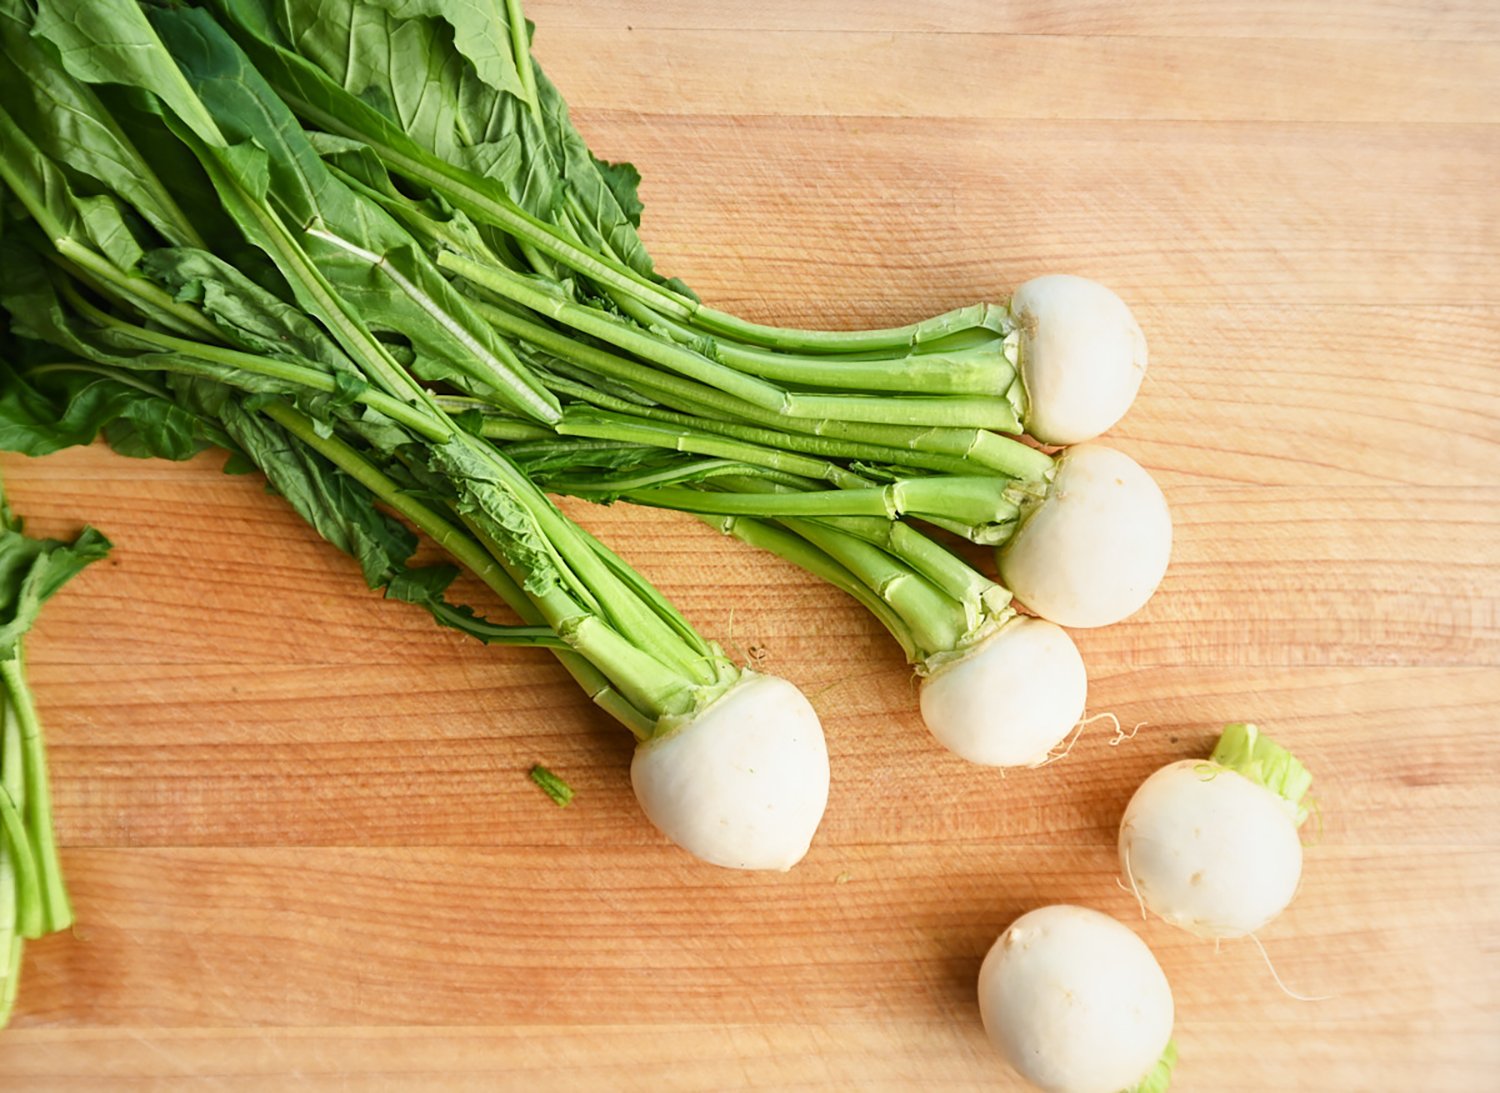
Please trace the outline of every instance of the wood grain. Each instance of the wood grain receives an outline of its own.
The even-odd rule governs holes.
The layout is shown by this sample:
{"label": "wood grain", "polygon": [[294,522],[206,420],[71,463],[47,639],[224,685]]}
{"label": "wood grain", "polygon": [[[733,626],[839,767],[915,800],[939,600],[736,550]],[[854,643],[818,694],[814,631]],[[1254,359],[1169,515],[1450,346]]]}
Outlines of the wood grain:
{"label": "wood grain", "polygon": [[[28,950],[19,1012],[0,1042],[4,1089],[443,1089],[1014,1088],[977,1026],[971,984],[986,945],[1011,916],[1045,901],[1083,901],[1138,923],[1174,983],[1183,1091],[1484,1089],[1500,1071],[1500,730],[1500,199],[1500,14],[1493,4],[1067,2],[769,0],[766,4],[535,0],[539,52],[598,152],[642,167],[650,248],[711,301],[756,318],[818,326],[891,323],[1005,291],[1033,273],[1066,268],[1107,280],[1129,298],[1152,342],[1152,373],[1116,440],[1159,475],[1176,517],[1174,564],[1159,595],[1135,620],[1077,638],[1091,669],[1090,708],[1145,727],[1128,740],[1095,723],[1062,765],[1004,776],[967,767],[928,741],[895,644],[841,596],[676,514],[566,506],[621,550],[707,633],[805,687],[825,720],[836,773],[828,817],[808,862],[786,876],[738,876],[691,863],[643,824],[628,790],[629,739],[586,705],[546,655],[482,649],[363,589],[356,573],[250,479],[225,477],[209,456],[181,466],[125,461],[99,448],[0,463],[16,508],[45,534],[96,522],[118,546],[49,607],[31,644],[32,672],[52,747],[58,825],[81,925]],[[1322,820],[1296,904],[1263,935],[1280,976],[1318,1004],[1284,998],[1248,943],[1215,948],[1138,918],[1115,880],[1112,833],[1131,788],[1160,763],[1205,752],[1222,721],[1256,718],[1314,766]],[[579,791],[558,811],[524,776],[540,760]]]}

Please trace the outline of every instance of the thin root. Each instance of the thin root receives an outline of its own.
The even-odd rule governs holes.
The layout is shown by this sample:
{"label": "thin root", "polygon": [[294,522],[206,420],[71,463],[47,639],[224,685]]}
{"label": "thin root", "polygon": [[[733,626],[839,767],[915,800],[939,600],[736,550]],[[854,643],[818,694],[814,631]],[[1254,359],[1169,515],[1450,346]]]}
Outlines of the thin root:
{"label": "thin root", "polygon": [[1047,756],[1035,765],[1039,767],[1049,765],[1066,758],[1069,754],[1087,726],[1098,720],[1107,719],[1113,722],[1117,735],[1120,731],[1120,723],[1115,714],[1108,712],[1104,712],[1078,721],[1070,736],[1066,738],[1061,751],[1054,750],[1049,752]]}
{"label": "thin root", "polygon": [[1146,726],[1148,722],[1138,722],[1127,734],[1116,721],[1116,732],[1113,738],[1107,742],[1109,747],[1118,747],[1121,743],[1134,739],[1138,733],[1140,729]]}
{"label": "thin root", "polygon": [[1286,995],[1295,1000],[1303,1002],[1318,1002],[1330,1000],[1333,995],[1317,996],[1305,996],[1292,991],[1284,983],[1275,969],[1263,944],[1253,932],[1247,935],[1257,948],[1279,989]]}
{"label": "thin root", "polygon": [[[1130,850],[1128,842],[1124,849],[1124,867],[1129,886],[1128,890],[1136,899],[1143,922],[1147,920],[1147,910],[1132,871],[1130,861]],[[1118,878],[1115,883],[1119,883]],[[1122,889],[1126,886],[1121,885]]]}

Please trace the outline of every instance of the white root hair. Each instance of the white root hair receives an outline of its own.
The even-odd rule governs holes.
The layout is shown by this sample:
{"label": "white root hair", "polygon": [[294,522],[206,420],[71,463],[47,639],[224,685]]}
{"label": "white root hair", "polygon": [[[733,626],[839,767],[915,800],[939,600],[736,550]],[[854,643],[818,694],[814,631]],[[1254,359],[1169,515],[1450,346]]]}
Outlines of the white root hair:
{"label": "white root hair", "polygon": [[1286,996],[1300,1002],[1316,1003],[1329,1000],[1335,996],[1330,995],[1316,996],[1308,996],[1296,993],[1287,987],[1279,975],[1271,960],[1265,947],[1254,932],[1247,935],[1259,952],[1277,986]]}

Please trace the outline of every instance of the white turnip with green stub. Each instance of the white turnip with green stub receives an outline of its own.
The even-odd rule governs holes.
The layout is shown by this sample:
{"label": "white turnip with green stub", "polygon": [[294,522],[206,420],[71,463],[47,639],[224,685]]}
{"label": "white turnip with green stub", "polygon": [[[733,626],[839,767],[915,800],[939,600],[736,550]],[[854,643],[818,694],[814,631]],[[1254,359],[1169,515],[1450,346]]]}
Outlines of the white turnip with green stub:
{"label": "white turnip with green stub", "polygon": [[1175,1006],[1166,977],[1147,945],[1130,929],[1102,912],[1071,905],[1052,905],[1023,914],[1006,929],[988,952],[978,976],[978,994],[981,1016],[989,1039],[1017,1072],[1035,1086],[1050,1093],[1158,1093],[1167,1089],[1177,1054],[1172,1039]]}
{"label": "white turnip with green stub", "polygon": [[1299,829],[1309,813],[1305,798],[1312,776],[1297,759],[1246,722],[1227,725],[1209,760],[1181,760],[1154,772],[1137,790],[1126,809],[1119,831],[1119,857],[1125,878],[1145,908],[1171,924],[1208,939],[1235,938],[1255,933],[1276,918],[1291,902],[1300,884],[1303,858]]}

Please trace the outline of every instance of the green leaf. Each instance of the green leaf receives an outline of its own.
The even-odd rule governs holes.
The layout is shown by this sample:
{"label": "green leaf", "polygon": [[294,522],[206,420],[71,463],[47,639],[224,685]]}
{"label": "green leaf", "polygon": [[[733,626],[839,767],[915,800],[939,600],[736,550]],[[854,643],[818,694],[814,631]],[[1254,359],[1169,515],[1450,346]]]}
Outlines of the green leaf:
{"label": "green leaf", "polygon": [[106,556],[111,544],[101,533],[87,526],[72,542],[49,539],[35,539],[24,535],[21,523],[0,498],[0,661],[14,657],[16,643],[33,626],[42,605],[70,579],[89,564]]}
{"label": "green leaf", "polygon": [[223,146],[223,138],[163,46],[136,0],[40,0],[32,34],[55,47],[63,67],[75,78],[91,84],[123,84],[146,89],[166,103],[201,140],[213,146]]}
{"label": "green leaf", "polygon": [[[497,92],[454,47],[450,37],[436,33],[419,18],[396,18],[357,0],[336,0],[330,5],[278,5],[273,16],[266,0],[212,0],[236,38],[297,111],[323,127],[366,140],[384,159],[393,156],[445,175],[454,184],[450,196],[474,216],[477,206],[462,197],[465,192],[483,195],[497,183],[512,202],[584,245],[603,248],[644,276],[654,277],[651,261],[635,230],[640,214],[635,171],[627,166],[597,162],[572,124],[562,97],[534,64],[541,121],[514,94]],[[386,7],[408,13],[406,4],[392,3]]]}
{"label": "green leaf", "polygon": [[189,458],[210,444],[200,421],[169,398],[152,395],[139,387],[98,373],[79,371],[49,375],[45,389],[26,381],[7,365],[0,365],[0,449],[36,456],[90,443],[103,432],[120,454],[181,460]]}
{"label": "green leaf", "polygon": [[638,196],[638,189],[642,180],[638,169],[628,162],[611,163],[589,154],[597,172],[613,196],[617,205],[632,226],[639,227],[644,207]]}
{"label": "green leaf", "polygon": [[190,248],[164,248],[151,252],[141,264],[144,271],[170,288],[178,300],[192,303],[217,323],[236,344],[250,351],[324,366],[325,371],[352,378],[360,374],[351,360],[304,311],[280,299],[217,255]]}
{"label": "green leaf", "polygon": [[[454,46],[472,65],[479,78],[496,91],[512,94],[523,100],[527,98],[512,45],[510,17],[504,0],[374,0],[398,19],[409,20],[417,16],[440,17],[451,27]],[[355,0],[344,5],[351,9],[362,5]],[[326,3],[323,7],[323,18],[329,18]]]}
{"label": "green leaf", "polygon": [[22,0],[0,0],[0,84],[14,92],[6,101],[17,124],[28,133],[47,157],[112,189],[170,241],[186,245],[201,245],[201,238],[161,180],[151,163],[142,155],[92,88],[69,75],[52,51],[31,38],[32,13]]}
{"label": "green leaf", "polygon": [[655,277],[653,264],[636,230],[643,209],[636,192],[640,176],[631,164],[608,165],[594,157],[572,123],[565,100],[553,85],[539,72],[538,87],[548,142],[569,192],[569,224],[586,243],[611,255],[644,276]]}
{"label": "green leaf", "polygon": [[[348,312],[369,328],[408,339],[428,374],[464,375],[493,389],[499,398],[543,422],[557,417],[556,401],[428,259],[408,233],[379,206],[355,193],[332,175],[290,111],[206,11],[185,9],[155,12],[154,23],[192,85],[233,144],[230,154],[253,148],[256,157],[264,156],[265,177],[219,152],[253,202],[265,183],[265,198],[298,235],[298,243],[336,290]],[[241,220],[252,234],[263,234],[255,210]],[[305,307],[317,296],[303,288],[299,294]]]}
{"label": "green leaf", "polygon": [[68,238],[78,242],[91,242],[124,271],[132,269],[141,255],[141,248],[133,233],[126,210],[111,197],[104,195],[80,196],[62,171],[17,124],[7,111],[0,109],[0,174],[47,236],[54,240]]}
{"label": "green leaf", "polygon": [[400,573],[416,546],[416,539],[403,524],[379,511],[370,492],[354,480],[293,439],[283,429],[264,415],[250,412],[233,399],[220,409],[224,425],[243,451],[263,471],[269,483],[323,538],[358,561],[368,587],[380,588]]}

